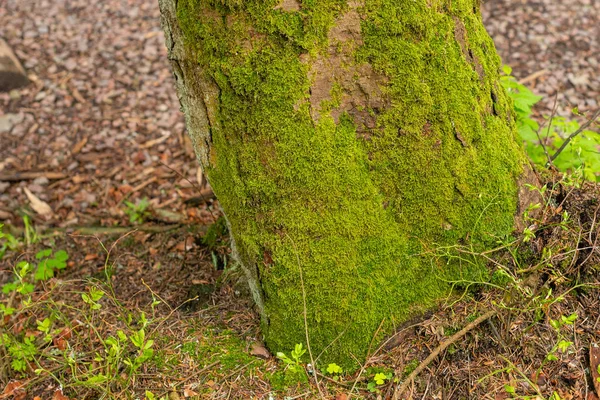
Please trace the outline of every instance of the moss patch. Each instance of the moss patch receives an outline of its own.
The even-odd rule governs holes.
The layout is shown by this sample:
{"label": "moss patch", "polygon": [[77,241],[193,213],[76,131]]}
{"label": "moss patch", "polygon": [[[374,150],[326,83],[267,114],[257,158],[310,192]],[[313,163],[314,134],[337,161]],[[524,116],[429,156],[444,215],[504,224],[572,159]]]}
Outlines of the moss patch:
{"label": "moss patch", "polygon": [[[518,142],[508,100],[497,84],[499,61],[476,8],[476,1],[423,1],[367,0],[360,7],[343,0],[304,0],[297,11],[281,10],[276,1],[220,1],[178,0],[177,17],[193,67],[183,73],[187,78],[207,74],[219,87],[218,124],[211,124],[210,162],[204,168],[228,218],[241,258],[248,268],[257,268],[265,306],[263,330],[267,344],[274,351],[287,351],[297,343],[306,343],[303,313],[304,293],[310,341],[315,357],[327,347],[319,363],[335,362],[346,369],[365,356],[381,323],[381,336],[413,313],[433,304],[449,290],[443,281],[485,272],[452,265],[437,266],[418,254],[439,244],[450,244],[469,238],[484,246],[491,236],[510,232],[516,207],[516,182],[525,160]],[[327,33],[351,6],[361,16],[361,45],[351,47],[354,66],[369,64],[374,72],[388,78],[380,89],[387,100],[385,108],[364,110],[376,121],[366,134],[357,135],[357,122],[347,111],[335,114],[344,86],[332,84],[331,101],[323,101],[318,120],[314,120],[310,104],[311,68],[315,61],[332,55]],[[341,53],[350,47],[338,46]]]}

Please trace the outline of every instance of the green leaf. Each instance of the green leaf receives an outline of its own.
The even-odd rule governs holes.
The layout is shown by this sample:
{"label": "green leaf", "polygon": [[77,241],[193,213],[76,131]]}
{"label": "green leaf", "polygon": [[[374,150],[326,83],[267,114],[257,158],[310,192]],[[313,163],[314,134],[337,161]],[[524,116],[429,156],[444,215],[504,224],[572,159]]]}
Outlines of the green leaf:
{"label": "green leaf", "polygon": [[36,321],[37,325],[37,329],[42,332],[47,333],[48,333],[49,329],[50,329],[51,323],[50,319],[46,318],[42,321]]}
{"label": "green leaf", "polygon": [[142,348],[145,336],[145,333],[143,329],[140,329],[139,331],[133,334],[130,338],[132,342],[136,347],[141,348]]}
{"label": "green leaf", "polygon": [[36,252],[35,258],[39,260],[43,258],[48,258],[52,254],[52,250],[50,249],[46,249],[41,251],[40,250],[37,254]]}
{"label": "green leaf", "polygon": [[573,345],[573,342],[562,340],[557,344],[558,349],[562,352],[566,352],[569,347]]}
{"label": "green leaf", "polygon": [[342,372],[342,368],[338,365],[334,363],[330,363],[327,368],[327,372],[330,374],[341,374]]}
{"label": "green leaf", "polygon": [[2,293],[4,294],[8,294],[16,290],[17,288],[18,283],[16,282],[11,282],[13,283],[8,283],[2,286]]}
{"label": "green leaf", "polygon": [[66,251],[64,250],[60,250],[55,253],[54,258],[59,261],[67,261],[69,257]]}
{"label": "green leaf", "polygon": [[387,377],[384,373],[377,373],[374,377],[373,379],[377,385],[381,385],[384,384]]}
{"label": "green leaf", "polygon": [[95,302],[99,301],[105,294],[102,290],[96,289],[95,287],[91,287],[89,291],[92,299]]}
{"label": "green leaf", "polygon": [[509,393],[510,394],[515,394],[516,390],[515,387],[508,384],[505,384],[504,387],[505,392]]}
{"label": "green leaf", "polygon": [[38,267],[34,275],[34,279],[37,281],[41,281],[51,279],[54,275],[54,269],[50,266],[48,264],[48,260],[42,260],[38,265]]}

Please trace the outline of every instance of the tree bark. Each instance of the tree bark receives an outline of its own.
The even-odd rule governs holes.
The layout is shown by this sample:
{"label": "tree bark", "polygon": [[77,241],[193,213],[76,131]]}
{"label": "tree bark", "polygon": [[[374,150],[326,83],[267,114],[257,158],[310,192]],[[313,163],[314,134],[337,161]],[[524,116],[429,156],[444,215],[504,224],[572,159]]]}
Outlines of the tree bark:
{"label": "tree bark", "polygon": [[196,153],[230,224],[234,250],[247,275],[261,318],[266,343],[273,351],[289,351],[297,343],[310,342],[314,355],[324,352],[318,363],[336,362],[347,367],[364,358],[377,333],[388,334],[394,325],[435,304],[449,293],[448,280],[479,279],[486,273],[481,268],[452,262],[436,263],[428,253],[438,247],[467,241],[483,248],[513,229],[519,209],[519,181],[526,177],[526,159],[516,134],[512,105],[498,82],[499,59],[482,23],[478,0],[318,0],[159,0],[169,55],[183,112]]}

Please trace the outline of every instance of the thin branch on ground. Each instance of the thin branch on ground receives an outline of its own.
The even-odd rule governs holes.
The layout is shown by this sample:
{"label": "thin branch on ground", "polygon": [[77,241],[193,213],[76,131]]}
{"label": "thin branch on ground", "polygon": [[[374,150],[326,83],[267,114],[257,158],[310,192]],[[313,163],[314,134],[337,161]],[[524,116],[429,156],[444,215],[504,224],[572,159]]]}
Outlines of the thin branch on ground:
{"label": "thin branch on ground", "polygon": [[593,123],[600,117],[600,109],[598,109],[587,122],[580,126],[575,132],[568,136],[561,146],[550,159],[550,163],[554,162],[554,161],[562,152],[570,142],[574,138],[589,127]]}
{"label": "thin branch on ground", "polygon": [[[549,136],[552,124],[557,108],[558,91],[557,90],[554,100],[553,108],[549,122],[549,125],[547,130],[546,139],[547,140]],[[539,132],[542,128],[538,129],[540,130],[536,130],[536,135],[542,147],[547,160],[547,165],[551,165],[552,161],[547,149],[547,148],[539,133]]]}
{"label": "thin branch on ground", "polygon": [[400,396],[405,392],[409,385],[416,377],[422,371],[442,352],[452,344],[456,342],[465,335],[465,334],[493,316],[497,314],[497,310],[491,310],[476,319],[467,325],[461,330],[452,336],[447,340],[441,344],[418,366],[394,392],[392,399],[395,400],[400,400]]}

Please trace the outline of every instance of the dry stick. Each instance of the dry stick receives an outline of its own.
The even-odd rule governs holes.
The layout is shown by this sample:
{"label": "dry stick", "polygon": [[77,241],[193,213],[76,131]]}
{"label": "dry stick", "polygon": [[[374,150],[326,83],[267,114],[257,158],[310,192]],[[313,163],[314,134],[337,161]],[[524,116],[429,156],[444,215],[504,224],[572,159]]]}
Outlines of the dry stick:
{"label": "dry stick", "polygon": [[[552,163],[550,156],[547,150],[547,148],[539,133],[541,129],[541,128],[537,130],[536,131],[536,135],[542,147],[547,159],[547,165],[551,165]],[[551,115],[547,132],[546,136],[546,140],[548,139],[553,119],[557,110],[557,104],[558,92],[557,90],[555,97],[553,106],[553,110]]]}
{"label": "dry stick", "polygon": [[475,320],[467,325],[461,330],[452,336],[447,340],[441,344],[420,364],[394,392],[392,399],[395,400],[399,400],[403,392],[407,389],[409,384],[414,380],[416,376],[426,368],[435,358],[449,346],[457,341],[468,332],[476,327],[484,321],[497,314],[497,310],[491,310],[479,317]]}
{"label": "dry stick", "polygon": [[551,157],[550,162],[551,163],[557,158],[570,142],[574,138],[586,129],[600,117],[600,109],[598,109],[588,121],[582,125],[581,125],[579,129],[567,137],[567,138],[553,156]]}
{"label": "dry stick", "polygon": [[14,173],[4,173],[0,174],[0,181],[7,181],[14,182],[28,180],[32,180],[40,177],[44,177],[50,180],[59,180],[68,177],[66,174],[58,172],[16,172]]}
{"label": "dry stick", "polygon": [[519,84],[525,84],[529,82],[533,81],[549,72],[550,71],[546,69],[542,69],[542,70],[535,72],[524,78],[518,81]]}

